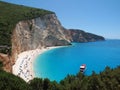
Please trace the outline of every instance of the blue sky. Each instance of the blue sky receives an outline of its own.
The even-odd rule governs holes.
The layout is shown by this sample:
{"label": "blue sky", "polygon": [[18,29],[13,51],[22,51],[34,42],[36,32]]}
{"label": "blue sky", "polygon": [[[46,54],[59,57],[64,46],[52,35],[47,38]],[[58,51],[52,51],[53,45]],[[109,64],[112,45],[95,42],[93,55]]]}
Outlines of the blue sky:
{"label": "blue sky", "polygon": [[10,2],[12,3],[25,5],[34,7],[41,8],[53,11],[55,12],[62,25],[66,28],[79,29],[85,30],[85,31],[93,33],[104,36],[105,38],[116,39],[120,39],[120,0],[1,0],[3,1]]}

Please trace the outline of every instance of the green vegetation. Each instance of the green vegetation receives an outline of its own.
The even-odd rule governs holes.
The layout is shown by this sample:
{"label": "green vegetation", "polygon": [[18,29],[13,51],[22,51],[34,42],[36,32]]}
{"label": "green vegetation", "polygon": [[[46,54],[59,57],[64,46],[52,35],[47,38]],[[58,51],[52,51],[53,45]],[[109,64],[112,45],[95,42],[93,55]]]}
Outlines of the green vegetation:
{"label": "green vegetation", "polygon": [[18,77],[10,73],[8,73],[2,70],[2,66],[3,66],[2,62],[0,60],[0,90],[31,90],[31,86],[30,88],[29,86],[25,81]]}
{"label": "green vegetation", "polygon": [[0,60],[0,70],[2,70],[3,64]]}
{"label": "green vegetation", "polygon": [[30,88],[29,86],[25,81],[18,77],[4,71],[0,71],[0,90],[31,90],[31,86]]}
{"label": "green vegetation", "polygon": [[[12,32],[15,27],[16,23],[17,23],[22,20],[27,20],[32,19],[38,17],[42,17],[47,14],[52,14],[53,12],[41,9],[34,8],[28,7],[26,7],[22,5],[18,5],[7,3],[0,1],[0,46],[6,46],[11,47],[11,38]],[[6,53],[6,48],[5,50],[3,49],[2,48],[2,52]],[[1,53],[1,49],[0,47],[0,51]]]}
{"label": "green vegetation", "polygon": [[[100,72],[100,74],[96,74],[94,71],[91,76],[87,76],[79,72],[77,75],[68,75],[65,79],[60,81],[60,83],[58,83],[55,81],[51,81],[48,79],[35,78],[27,83],[23,80],[18,77],[6,72],[2,70],[0,70],[0,90],[120,90],[120,65],[119,67],[112,69],[111,69],[108,67],[106,67],[104,71]],[[0,62],[0,66],[2,65]]]}

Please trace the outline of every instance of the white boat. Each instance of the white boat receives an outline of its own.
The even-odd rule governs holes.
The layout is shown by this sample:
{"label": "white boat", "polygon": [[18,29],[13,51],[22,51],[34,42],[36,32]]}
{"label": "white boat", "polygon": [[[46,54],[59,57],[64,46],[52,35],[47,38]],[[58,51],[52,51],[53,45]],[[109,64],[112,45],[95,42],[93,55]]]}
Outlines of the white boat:
{"label": "white boat", "polygon": [[83,72],[81,73],[85,72],[86,68],[86,64],[82,64],[80,67],[80,72]]}

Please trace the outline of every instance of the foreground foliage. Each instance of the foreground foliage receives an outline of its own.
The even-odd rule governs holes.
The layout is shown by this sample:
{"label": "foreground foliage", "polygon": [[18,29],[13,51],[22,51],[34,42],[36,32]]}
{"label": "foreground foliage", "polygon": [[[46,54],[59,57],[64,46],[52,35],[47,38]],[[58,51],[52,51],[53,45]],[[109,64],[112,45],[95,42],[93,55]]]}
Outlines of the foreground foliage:
{"label": "foreground foliage", "polygon": [[[0,48],[0,52],[7,53],[6,49],[10,48],[11,46],[11,38],[12,32],[15,27],[16,23],[20,22],[19,21],[32,19],[38,17],[43,17],[44,15],[53,13],[53,12],[41,9],[34,8],[28,7],[26,7],[22,5],[18,5],[7,3],[0,1]],[[1,48],[2,46],[3,48],[2,50]]]}
{"label": "foreground foliage", "polygon": [[[108,67],[106,67],[104,71],[100,72],[100,74],[96,74],[94,71],[92,74],[93,75],[87,76],[79,72],[77,75],[69,75],[63,80],[62,80],[58,83],[55,81],[51,81],[48,79],[35,78],[27,83],[25,81],[18,77],[6,72],[1,69],[0,70],[0,90],[120,90],[120,66],[116,67],[118,68],[111,69]],[[0,61],[0,67],[1,65],[0,69],[2,67],[2,63]]]}
{"label": "foreground foliage", "polygon": [[0,71],[0,90],[31,90],[31,86],[30,88],[29,86],[25,81],[18,77],[13,75],[13,74],[8,73],[4,71]]}

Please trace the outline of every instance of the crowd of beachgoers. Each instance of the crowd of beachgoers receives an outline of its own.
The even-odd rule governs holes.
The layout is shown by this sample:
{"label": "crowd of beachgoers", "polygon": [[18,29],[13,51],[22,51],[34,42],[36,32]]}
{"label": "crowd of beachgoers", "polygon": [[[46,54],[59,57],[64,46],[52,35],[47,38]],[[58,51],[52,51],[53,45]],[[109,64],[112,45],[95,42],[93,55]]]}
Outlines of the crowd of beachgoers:
{"label": "crowd of beachgoers", "polygon": [[22,78],[23,79],[27,82],[31,80],[35,77],[33,67],[33,63],[37,56],[46,51],[57,47],[49,47],[47,48],[37,49],[23,52],[19,54],[15,63],[12,68],[12,70],[13,74]]}
{"label": "crowd of beachgoers", "polygon": [[18,55],[18,57],[14,66],[13,67],[13,74],[14,74],[20,77],[26,81],[27,82],[32,79],[33,79],[34,76],[33,71],[32,64],[33,66],[33,59],[35,59],[35,56],[41,51],[39,49],[35,49],[37,50],[26,51]]}

